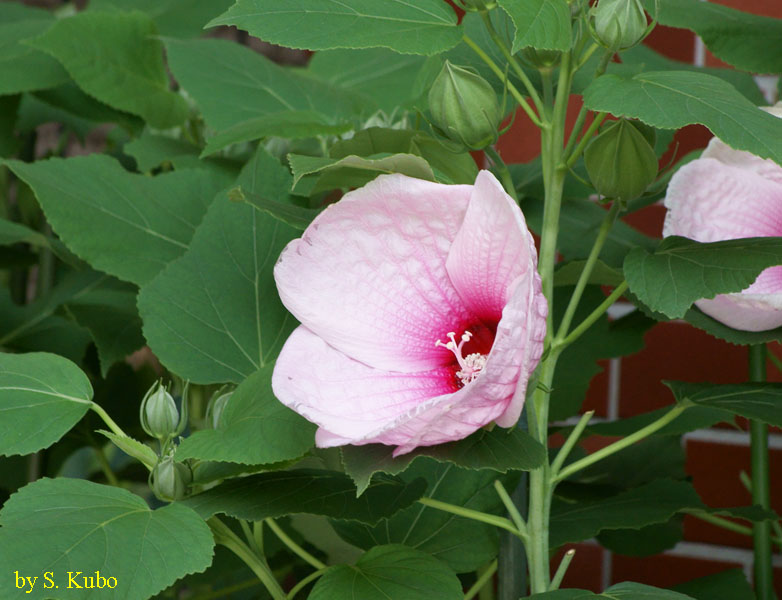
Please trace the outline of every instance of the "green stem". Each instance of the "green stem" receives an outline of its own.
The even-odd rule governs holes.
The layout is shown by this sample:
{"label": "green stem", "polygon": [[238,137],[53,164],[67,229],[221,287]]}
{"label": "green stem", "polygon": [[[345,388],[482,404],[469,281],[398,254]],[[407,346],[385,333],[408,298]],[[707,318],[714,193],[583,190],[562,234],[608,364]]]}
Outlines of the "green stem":
{"label": "green stem", "polygon": [[485,26],[490,36],[508,63],[524,86],[540,115],[544,114],[544,106],[535,88],[519,63],[510,52],[505,42],[497,32],[492,23],[489,15],[487,11],[481,11],[481,16]]}
{"label": "green stem", "polygon": [[567,154],[566,166],[569,170],[573,166],[581,155],[592,138],[592,137],[608,115],[608,113],[597,113],[589,127],[579,141],[577,145],[570,155]]}
{"label": "green stem", "polygon": [[498,562],[496,559],[487,566],[475,583],[469,589],[465,594],[464,600],[472,600],[493,577],[497,570],[498,566]]}
{"label": "green stem", "polygon": [[[697,509],[685,509],[682,512],[714,525],[730,531],[749,536],[753,535],[753,528],[736,523],[728,519]],[[782,548],[782,536],[772,536],[771,540]]]}
{"label": "green stem", "polygon": [[510,496],[507,492],[502,484],[499,480],[495,480],[494,485],[495,489],[508,512],[517,529],[520,533],[520,537],[525,541],[528,539],[526,523],[524,519],[518,510]]}
{"label": "green stem", "polygon": [[551,471],[556,474],[559,471],[583,432],[592,416],[594,415],[594,411],[588,411],[583,415],[558,452],[551,466]]}
{"label": "green stem", "polygon": [[604,302],[600,305],[563,339],[558,343],[556,347],[566,347],[574,342],[589,329],[594,322],[598,320],[608,309],[612,305],[621,297],[628,288],[628,283],[625,281],[614,289]]}
{"label": "green stem", "polygon": [[620,210],[620,203],[615,201],[605,216],[601,225],[596,239],[580,275],[560,325],[555,341],[564,339],[566,336],[572,322],[573,317],[577,309],[583,293],[609,233],[615,222]]}
{"label": "green stem", "polygon": [[570,549],[565,553],[549,586],[549,590],[552,591],[559,589],[560,585],[575,554],[575,549]]}
{"label": "green stem", "polygon": [[[750,436],[752,475],[752,501],[766,510],[770,509],[770,488],[768,442],[768,425],[757,420],[750,420]],[[758,600],[772,600],[776,598],[773,579],[771,536],[771,524],[767,521],[754,523],[753,528],[754,556],[754,575],[755,589]],[[766,380],[766,348],[763,344],[749,346],[749,379],[753,382],[762,382]]]}
{"label": "green stem", "polygon": [[248,546],[257,556],[262,557],[264,556],[262,549],[257,546],[255,537],[251,528],[247,521],[242,519],[238,519],[241,529],[245,536],[246,541]]}
{"label": "green stem", "polygon": [[418,499],[418,502],[426,506],[473,520],[485,523],[511,532],[518,536],[523,535],[513,524],[509,519],[447,503],[431,498],[424,498]]}
{"label": "green stem", "polygon": [[503,185],[507,193],[518,203],[519,199],[509,170],[498,152],[492,146],[488,146],[483,150],[492,161]]}
{"label": "green stem", "polygon": [[273,519],[268,518],[263,521],[279,539],[293,552],[316,569],[323,569],[327,568],[327,565],[319,560],[291,539]]}
{"label": "green stem", "polygon": [[552,474],[551,484],[554,485],[581,470],[613,454],[630,446],[656,432],[675,419],[687,408],[687,404],[681,403],[675,406],[660,418],[632,434],[581,459]]}
{"label": "green stem", "polygon": [[123,437],[129,437],[116,423],[101,406],[96,403],[91,401],[90,404],[90,408],[99,415],[104,422],[114,434]]}
{"label": "green stem", "polygon": [[489,56],[471,39],[465,34],[463,40],[478,56],[507,86],[508,90],[534,124],[540,128],[544,128],[544,125],[529,105],[524,97],[512,83],[508,81],[503,70],[499,68]]}
{"label": "green stem", "polygon": [[92,446],[99,464],[109,484],[116,487],[119,487],[119,481],[113,471],[102,447],[97,442]]}
{"label": "green stem", "polygon": [[325,567],[324,569],[320,569],[312,573],[303,579],[293,587],[290,591],[287,596],[287,600],[291,600],[295,597],[297,593],[303,589],[312,581],[323,575],[325,571]]}
{"label": "green stem", "polygon": [[275,578],[265,560],[254,553],[230,528],[217,518],[213,516],[207,522],[215,538],[215,542],[228,548],[250,568],[269,592],[274,600],[287,600],[285,593]]}

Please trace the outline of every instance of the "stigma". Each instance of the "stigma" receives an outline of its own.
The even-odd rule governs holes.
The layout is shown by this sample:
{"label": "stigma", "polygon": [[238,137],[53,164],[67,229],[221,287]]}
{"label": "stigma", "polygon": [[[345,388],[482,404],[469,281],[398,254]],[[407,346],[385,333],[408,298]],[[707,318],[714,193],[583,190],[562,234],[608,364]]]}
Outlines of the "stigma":
{"label": "stigma", "polygon": [[447,334],[448,342],[444,343],[438,339],[435,343],[436,348],[442,346],[454,354],[460,368],[455,374],[462,384],[466,385],[474,381],[484,368],[487,360],[487,356],[477,353],[468,354],[465,358],[462,354],[463,347],[465,343],[469,342],[472,337],[472,333],[468,331],[464,331],[458,344],[457,345],[455,332],[450,332]]}

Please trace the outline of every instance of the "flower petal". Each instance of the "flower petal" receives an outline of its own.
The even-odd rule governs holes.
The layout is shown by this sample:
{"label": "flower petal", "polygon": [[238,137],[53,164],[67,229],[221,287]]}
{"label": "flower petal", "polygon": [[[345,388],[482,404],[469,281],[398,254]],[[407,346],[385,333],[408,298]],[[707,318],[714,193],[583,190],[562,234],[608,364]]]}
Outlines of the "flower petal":
{"label": "flower petal", "polygon": [[498,321],[510,295],[510,284],[520,276],[535,269],[537,257],[534,242],[520,210],[493,175],[487,171],[481,171],[476,180],[464,220],[449,252],[446,265],[451,280],[466,306],[480,319],[492,322]]}
{"label": "flower petal", "polygon": [[664,236],[679,235],[703,242],[708,242],[749,237],[782,236],[782,185],[763,178],[757,173],[725,164],[713,158],[702,158],[683,166],[671,179],[664,203],[668,210],[663,231]]}
{"label": "flower petal", "polygon": [[407,372],[421,371],[444,365],[451,357],[434,343],[451,330],[455,322],[468,322],[470,315],[449,280],[445,267],[447,253],[464,217],[472,186],[442,185],[398,175],[381,176],[362,188],[349,193],[318,216],[299,239],[293,241],[284,249],[275,268],[275,278],[282,301],[300,322],[343,354],[379,369]]}
{"label": "flower petal", "polygon": [[703,312],[715,319],[735,329],[747,331],[764,331],[782,326],[782,294],[758,294],[735,293],[719,295],[712,299],[702,299],[695,303]]}
{"label": "flower petal", "polygon": [[272,378],[272,388],[277,398],[284,404],[325,430],[317,435],[318,445],[341,445],[363,439],[433,397],[449,394],[456,389],[453,370],[447,367],[411,374],[381,371],[351,359],[332,347],[303,325],[294,331],[286,342],[277,360]]}

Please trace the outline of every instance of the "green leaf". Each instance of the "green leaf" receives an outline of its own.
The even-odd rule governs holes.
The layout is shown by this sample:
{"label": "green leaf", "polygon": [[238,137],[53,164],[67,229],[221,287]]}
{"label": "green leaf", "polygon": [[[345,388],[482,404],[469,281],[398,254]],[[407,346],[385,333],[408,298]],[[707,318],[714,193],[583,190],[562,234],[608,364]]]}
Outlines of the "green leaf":
{"label": "green leaf", "polygon": [[497,427],[491,431],[482,429],[462,440],[434,446],[420,447],[412,452],[396,458],[392,458],[394,448],[380,444],[357,446],[343,446],[341,450],[343,463],[346,472],[356,483],[357,493],[361,494],[365,490],[374,474],[381,472],[393,474],[403,473],[416,458],[423,456],[469,469],[489,469],[503,473],[512,470],[532,470],[545,462],[545,449],[528,434],[519,428],[507,430]]}
{"label": "green leaf", "polygon": [[671,318],[683,317],[694,301],[703,298],[712,298],[721,293],[738,292],[750,286],[761,271],[768,267],[782,264],[782,238],[749,238],[707,243],[701,243],[677,236],[672,236],[664,239],[653,253],[641,248],[634,249],[625,257],[624,272],[632,293],[653,311],[660,312]]}
{"label": "green leaf", "polygon": [[45,248],[49,246],[49,242],[45,236],[23,224],[10,221],[4,219],[0,219],[0,245],[4,246],[19,243],[28,243],[34,246],[44,247]]}
{"label": "green leaf", "polygon": [[152,18],[160,34],[166,36],[189,38],[200,36],[206,23],[216,15],[228,9],[234,0],[210,0],[206,2],[199,0],[90,0],[88,7],[90,11],[97,10],[140,11],[145,13]]}
{"label": "green leaf", "polygon": [[438,60],[414,55],[403,55],[383,48],[358,50],[335,50],[318,52],[313,55],[307,67],[308,72],[320,79],[328,82],[337,87],[348,90],[360,97],[371,113],[379,109],[391,117],[399,108],[408,109],[425,93],[423,86],[413,85],[423,70]]}
{"label": "green leaf", "polygon": [[329,568],[317,582],[309,596],[309,600],[342,600],[346,598],[359,598],[363,600],[388,600],[394,598],[409,600],[459,600],[463,598],[462,586],[455,574],[438,560],[423,552],[401,545],[395,544],[375,547],[359,558],[355,565],[339,565]]}
{"label": "green leaf", "polygon": [[27,43],[49,54],[61,62],[70,75],[84,91],[112,107],[139,115],[155,127],[166,128],[181,124],[187,118],[188,108],[184,99],[170,90],[168,77],[163,60],[163,45],[156,37],[157,31],[152,21],[141,13],[112,13],[87,11],[57,22],[42,35]]}
{"label": "green leaf", "polygon": [[570,8],[566,0],[499,0],[499,4],[510,16],[516,27],[516,32],[511,50],[513,54],[526,47],[532,47],[541,49],[566,51],[570,50],[572,44],[571,31],[571,13]]}
{"label": "green leaf", "polygon": [[623,582],[612,586],[599,595],[585,590],[565,589],[529,596],[528,600],[693,600],[692,597],[676,592],[633,582]]}
{"label": "green leaf", "polygon": [[138,458],[141,462],[151,470],[154,468],[158,461],[158,455],[150,447],[135,439],[128,436],[121,436],[114,433],[103,430],[98,430],[98,432],[106,437],[123,452],[129,456]]}
{"label": "green leaf", "polygon": [[[742,70],[759,73],[779,73],[782,69],[782,51],[777,43],[782,35],[782,23],[780,19],[760,16],[737,10],[715,3],[702,4],[699,0],[659,0],[659,10],[656,14],[660,25],[689,29],[698,34],[709,50],[718,58]],[[651,14],[655,14],[655,0],[647,0],[646,5]]]}
{"label": "green leaf", "polygon": [[133,283],[142,284],[152,279],[165,265],[178,257],[186,250],[196,228],[221,185],[220,181],[207,172],[198,170],[181,171],[150,177],[128,173],[113,159],[104,155],[94,154],[89,156],[64,159],[54,158],[33,163],[6,161],[11,170],[32,188],[52,227],[71,250],[96,268]]}
{"label": "green leaf", "polygon": [[550,525],[550,536],[552,548],[571,542],[581,541],[593,537],[601,531],[607,529],[631,528],[636,529],[653,524],[666,522],[676,513],[683,509],[703,506],[699,497],[690,484],[682,481],[664,480],[658,480],[632,489],[606,499],[590,502],[567,503],[558,499],[553,502]]}
{"label": "green leaf", "polygon": [[313,447],[316,426],[278,402],[271,391],[271,376],[274,365],[268,365],[246,379],[234,392],[221,415],[219,428],[198,431],[183,440],[177,450],[177,459],[194,458],[203,460],[220,461],[248,464],[261,464],[272,463],[301,457]]}
{"label": "green leaf", "polygon": [[[435,556],[459,573],[475,570],[496,556],[498,549],[498,533],[495,527],[422,505],[415,504],[373,527],[333,520],[332,525],[339,535],[349,543],[367,550],[378,544],[402,543]],[[449,463],[440,463],[430,459],[420,459],[407,469],[401,478],[411,483],[422,477],[428,481],[426,496],[462,507],[500,515],[504,510],[492,484],[499,474],[490,470],[477,471],[459,468]],[[510,485],[514,485],[517,478],[511,477]]]}
{"label": "green leaf", "polygon": [[698,123],[705,125],[717,136],[733,148],[748,151],[763,158],[770,158],[782,164],[782,149],[778,141],[782,136],[782,121],[755,106],[725,81],[703,73],[670,71],[642,73],[627,79],[610,73],[593,81],[584,92],[584,103],[589,109],[608,112],[615,115],[636,118],[652,126],[667,129],[677,129],[689,124]]}
{"label": "green leaf", "polygon": [[[196,40],[186,41],[167,39],[165,43],[170,67],[179,83],[197,103],[209,127],[218,132],[229,130],[235,132],[240,124],[247,123],[257,128],[264,124],[271,128],[282,113],[291,112],[299,114],[318,113],[326,124],[339,125],[360,109],[355,99],[350,93],[302,74],[290,68],[282,67],[247,47],[223,40]],[[268,115],[276,115],[264,120]],[[274,132],[270,128],[267,134]]]}
{"label": "green leaf", "polygon": [[67,73],[54,58],[23,43],[26,40],[41,34],[51,27],[55,22],[54,16],[49,11],[34,9],[17,3],[0,3],[0,74],[0,95],[4,95],[52,87],[66,82],[69,78]]}
{"label": "green leaf", "polygon": [[357,521],[372,524],[407,507],[423,495],[426,483],[420,479],[406,484],[395,478],[387,477],[376,479],[359,499],[355,496],[355,488],[350,478],[343,474],[330,471],[306,469],[258,474],[231,480],[183,501],[205,519],[219,513],[242,519],[257,521],[297,513],[307,513]]}
{"label": "green leaf", "polygon": [[694,326],[705,331],[711,335],[735,345],[750,345],[782,340],[782,327],[774,329],[756,332],[737,330],[730,327],[705,314],[696,307],[693,307],[685,313],[684,319],[689,323]]}
{"label": "green leaf", "polygon": [[313,111],[285,111],[277,113],[270,113],[241,122],[221,131],[207,140],[207,144],[201,156],[209,156],[231,145],[271,136],[283,137],[293,139],[315,137],[321,135],[338,135],[349,131],[354,127],[346,122],[333,124],[333,119]]}
{"label": "green leaf", "polygon": [[28,454],[49,446],[57,441],[79,421],[90,408],[93,391],[87,376],[74,364],[58,355],[43,353],[15,354],[0,354],[0,389],[2,399],[0,403],[0,455]]}
{"label": "green leaf", "polygon": [[338,159],[290,154],[288,158],[294,175],[294,186],[306,175],[335,171],[335,173],[328,173],[335,176],[326,183],[322,179],[314,190],[324,190],[336,187],[360,187],[375,178],[378,174],[391,173],[399,173],[420,179],[435,181],[434,173],[426,160],[418,156],[402,153],[389,155],[378,155],[374,157],[366,158],[353,155]]}
{"label": "green leaf", "polygon": [[136,306],[137,287],[107,277],[99,285],[70,302],[65,303],[65,311],[78,323],[89,331],[97,347],[102,377],[106,376],[111,366],[146,344],[141,329],[142,324]]}
{"label": "green leaf", "polygon": [[385,0],[381,3],[368,0],[294,0],[281,4],[275,0],[239,0],[228,11],[210,22],[209,26],[234,25],[268,42],[293,48],[303,48],[311,50],[324,50],[340,48],[364,48],[385,47],[400,53],[432,55],[445,51],[461,41],[462,31],[457,25],[457,16],[451,8],[439,0],[418,0],[414,3],[398,0]]}
{"label": "green leaf", "polygon": [[756,600],[754,592],[741,569],[731,569],[714,574],[691,580],[685,583],[674,586],[674,590],[688,595],[695,600]]}
{"label": "green leaf", "polygon": [[232,189],[229,193],[229,197],[232,201],[247,202],[255,208],[296,229],[302,231],[307,228],[314,219],[321,211],[316,209],[310,209],[287,203],[266,199],[258,194],[250,192],[246,192],[240,187]]}
{"label": "green leaf", "polygon": [[718,409],[776,426],[782,426],[782,384],[776,383],[714,384],[706,383],[693,383],[674,381],[665,381],[665,385],[671,389],[678,402],[691,402],[701,406]]}
{"label": "green leaf", "polygon": [[683,519],[682,515],[677,515],[665,523],[654,524],[637,529],[628,529],[604,530],[596,537],[602,547],[614,553],[626,556],[645,557],[661,553],[671,549],[683,539]]}
{"label": "green leaf", "polygon": [[57,598],[79,600],[86,597],[84,590],[68,587],[68,570],[82,583],[82,576],[93,577],[98,570],[103,577],[115,577],[118,585],[112,590],[105,588],[95,594],[103,598],[121,600],[146,600],[187,574],[205,570],[212,562],[214,543],[210,530],[197,514],[180,504],[174,504],[152,511],[142,499],[121,488],[104,486],[81,479],[40,479],[25,487],[11,497],[0,513],[0,563],[12,566],[21,573],[40,576],[28,598],[50,598],[53,592],[44,588],[43,572],[51,571],[52,580],[59,586]]}
{"label": "green leaf", "polygon": [[[300,234],[297,230],[246,204],[228,201],[227,194],[222,194],[214,202],[198,228],[187,252],[141,289],[138,304],[147,341],[162,363],[181,376],[197,383],[239,382],[276,358],[287,336],[295,326],[295,320],[285,309],[279,299],[273,279],[273,267],[284,246]],[[243,170],[238,182],[243,189],[270,198],[287,196],[288,190],[278,188],[285,183],[281,163],[260,149],[258,154]]]}

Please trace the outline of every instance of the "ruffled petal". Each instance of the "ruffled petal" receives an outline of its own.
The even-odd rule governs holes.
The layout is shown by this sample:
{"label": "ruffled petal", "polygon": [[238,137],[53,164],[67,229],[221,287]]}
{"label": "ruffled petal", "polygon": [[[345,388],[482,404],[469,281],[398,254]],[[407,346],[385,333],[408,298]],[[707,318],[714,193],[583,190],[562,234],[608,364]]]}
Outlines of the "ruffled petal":
{"label": "ruffled petal", "polygon": [[282,302],[300,322],[345,355],[379,369],[407,372],[416,372],[444,365],[451,357],[434,343],[452,329],[454,323],[470,322],[470,315],[450,281],[445,268],[447,253],[464,217],[472,186],[436,184],[400,175],[388,175],[379,177],[362,188],[349,193],[318,216],[299,239],[291,242],[283,251],[275,268],[275,277]]}
{"label": "ruffled petal", "polygon": [[467,308],[480,319],[492,322],[498,321],[510,295],[510,284],[526,273],[535,270],[537,257],[534,242],[520,210],[493,175],[487,171],[481,171],[476,180],[463,223],[451,247],[446,264],[448,275]]}
{"label": "ruffled petal", "polygon": [[782,185],[766,179],[754,172],[728,165],[713,158],[702,158],[682,167],[671,179],[665,199],[665,205],[668,209],[663,232],[664,236],[679,235],[703,242],[708,242],[749,237],[782,236]]}
{"label": "ruffled petal", "polygon": [[350,358],[332,347],[303,325],[294,331],[286,342],[277,360],[272,378],[272,388],[277,398],[284,404],[322,428],[317,434],[318,446],[352,444],[380,429],[434,397],[453,392],[456,388],[452,369],[447,367],[411,374],[378,370]]}
{"label": "ruffled petal", "polygon": [[749,331],[764,331],[782,326],[782,294],[760,294],[735,293],[719,295],[712,299],[702,299],[695,303],[703,312],[715,319],[735,329]]}
{"label": "ruffled petal", "polygon": [[515,424],[522,410],[528,380],[540,360],[545,339],[547,306],[537,271],[532,270],[511,284],[512,295],[502,314],[494,344],[481,374],[472,382],[456,392],[432,398],[418,405],[363,439],[350,442],[354,444],[379,443],[397,446],[394,457],[409,452],[417,447],[434,445],[464,438],[494,420],[501,426],[509,427]]}

